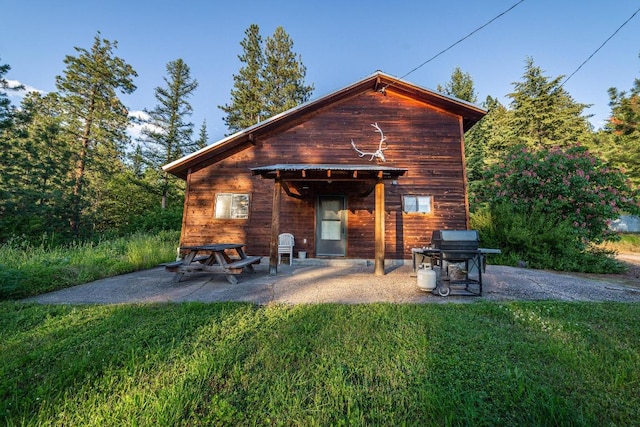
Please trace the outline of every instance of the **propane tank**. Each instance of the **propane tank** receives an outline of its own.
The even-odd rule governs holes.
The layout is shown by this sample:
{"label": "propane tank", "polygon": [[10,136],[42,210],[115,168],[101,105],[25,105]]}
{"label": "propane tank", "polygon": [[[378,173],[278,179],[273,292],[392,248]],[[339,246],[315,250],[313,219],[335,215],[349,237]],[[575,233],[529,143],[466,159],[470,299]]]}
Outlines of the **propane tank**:
{"label": "propane tank", "polygon": [[420,289],[424,291],[429,292],[433,291],[436,287],[436,272],[432,269],[430,264],[421,264],[418,269],[417,274],[417,284]]}

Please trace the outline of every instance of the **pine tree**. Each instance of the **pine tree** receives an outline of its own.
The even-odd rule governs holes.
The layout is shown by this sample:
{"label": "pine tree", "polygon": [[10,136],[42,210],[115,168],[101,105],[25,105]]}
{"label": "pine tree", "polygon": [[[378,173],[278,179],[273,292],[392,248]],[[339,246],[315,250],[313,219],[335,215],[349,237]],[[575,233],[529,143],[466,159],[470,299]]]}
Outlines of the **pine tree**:
{"label": "pine tree", "polygon": [[10,125],[10,119],[11,103],[9,98],[6,92],[8,90],[15,90],[20,88],[11,88],[7,81],[4,77],[6,73],[10,70],[10,66],[7,64],[0,64],[0,132],[6,128]]}
{"label": "pine tree", "polygon": [[132,93],[136,88],[132,79],[138,75],[123,59],[113,56],[113,50],[117,48],[117,42],[101,39],[98,33],[90,50],[75,48],[77,56],[66,56],[64,61],[66,68],[63,75],[55,78],[65,116],[64,124],[65,129],[72,138],[75,158],[73,193],[71,204],[71,217],[69,221],[72,231],[76,236],[79,232],[84,208],[90,204],[94,212],[99,212],[100,186],[98,181],[103,177],[108,177],[120,168],[124,145],[130,140],[126,132],[129,121],[128,111],[117,96],[118,92],[125,94]]}
{"label": "pine tree", "polygon": [[522,81],[513,83],[514,87],[514,92],[508,95],[511,99],[511,116],[510,125],[513,129],[517,144],[521,143],[533,148],[564,146],[588,140],[590,136],[592,128],[588,120],[589,116],[583,115],[584,111],[589,105],[577,103],[561,85],[562,76],[551,79],[543,75],[541,68],[535,65],[532,58],[527,58]]}
{"label": "pine tree", "polygon": [[164,77],[166,87],[156,87],[155,92],[157,103],[153,110],[147,111],[150,118],[142,133],[146,148],[144,156],[149,165],[159,173],[159,192],[161,196],[161,205],[163,209],[166,207],[168,194],[173,181],[167,172],[162,170],[162,166],[171,162],[197,149],[197,143],[192,142],[193,123],[186,121],[193,111],[188,99],[198,86],[197,80],[191,78],[189,67],[181,58],[168,63],[166,68],[169,77]]}
{"label": "pine tree", "polygon": [[5,90],[21,90],[23,85],[11,87],[3,76],[9,69],[9,65],[0,66],[0,144],[2,148],[0,152],[0,241],[18,235],[27,238],[41,238],[43,233],[54,233],[59,236],[67,231],[64,213],[66,209],[69,168],[69,150],[67,141],[61,138],[61,120],[58,108],[59,102],[55,92],[44,97],[33,91],[24,96],[20,108],[14,110],[6,96]]}
{"label": "pine tree", "polygon": [[471,103],[477,103],[477,95],[475,91],[473,79],[469,73],[462,72],[462,70],[456,66],[450,77],[450,81],[445,84],[445,86],[437,85],[437,90],[442,93],[446,94]]}
{"label": "pine tree", "polygon": [[[6,91],[10,89],[8,83],[4,77],[6,73],[10,70],[9,64],[0,64],[0,142],[1,146],[0,157],[0,197],[0,203],[8,197],[4,192],[9,191],[10,186],[7,182],[7,169],[10,164],[9,160],[11,145],[9,141],[9,129],[12,124],[11,115],[11,103]],[[3,214],[3,212],[0,204],[0,214]]]}
{"label": "pine tree", "polygon": [[254,125],[260,121],[307,101],[310,97],[314,86],[304,84],[306,69],[302,63],[300,56],[293,53],[293,42],[281,26],[277,28],[272,37],[268,37],[263,52],[262,41],[258,26],[253,24],[245,32],[246,37],[241,43],[244,53],[238,57],[245,65],[240,70],[239,74],[234,76],[234,88],[231,92],[232,103],[219,107],[227,114],[224,120],[230,131],[235,132]]}
{"label": "pine tree", "polygon": [[129,156],[130,162],[130,168],[133,174],[137,177],[142,177],[146,168],[145,165],[143,151],[141,144],[136,144],[135,149]]}
{"label": "pine tree", "polygon": [[243,54],[237,56],[244,65],[240,70],[238,75],[234,75],[234,87],[231,91],[232,103],[218,107],[227,114],[224,120],[229,130],[233,133],[256,124],[264,118],[263,85],[261,78],[261,73],[264,66],[264,57],[262,51],[262,39],[259,33],[259,25],[252,24],[245,32],[245,39],[240,43],[243,49]]}
{"label": "pine tree", "polygon": [[23,99],[20,107],[15,114],[13,130],[9,139],[8,161],[2,169],[2,182],[10,187],[1,201],[3,214],[0,228],[6,238],[9,235],[22,235],[28,238],[41,238],[43,233],[54,234],[59,237],[66,237],[69,231],[67,214],[70,191],[73,185],[70,179],[72,169],[70,144],[62,130],[62,117],[59,110],[60,103],[56,92],[42,96],[35,92],[30,92]]}
{"label": "pine tree", "polygon": [[207,130],[206,122],[206,118],[202,123],[200,130],[198,139],[196,141],[196,145],[197,149],[201,149],[209,145],[209,138]]}
{"label": "pine tree", "polygon": [[482,104],[488,114],[484,117],[465,134],[465,150],[467,177],[469,184],[469,197],[471,208],[475,210],[478,197],[482,196],[484,173],[486,168],[502,159],[508,148],[512,146],[513,134],[509,125],[510,111],[495,98],[488,96]]}
{"label": "pine tree", "polygon": [[[464,138],[465,148],[465,161],[470,201],[473,202],[475,198],[475,190],[478,185],[477,183],[482,179],[482,171],[485,165],[485,155],[487,140],[485,133],[480,128],[482,122],[477,124],[465,134]],[[469,73],[462,72],[460,68],[456,67],[452,73],[449,81],[443,86],[437,84],[437,90],[442,93],[452,96],[465,101],[475,103],[477,100],[477,95],[475,91],[473,80]]]}
{"label": "pine tree", "polygon": [[597,142],[593,148],[609,161],[612,166],[624,170],[636,187],[640,187],[640,78],[636,78],[632,88],[628,91],[620,91],[616,88],[610,88],[609,92],[611,112],[610,118],[603,131],[596,136]]}
{"label": "pine tree", "polygon": [[609,88],[609,92],[611,112],[611,116],[606,128],[611,131],[619,135],[631,136],[635,135],[636,137],[640,136],[640,79],[636,78],[634,82],[634,85],[629,92],[624,91],[620,91],[616,88]]}
{"label": "pine tree", "polygon": [[301,57],[293,52],[293,42],[282,26],[278,26],[271,37],[267,38],[265,46],[265,66],[262,73],[264,96],[264,109],[268,118],[308,101],[313,90],[313,85],[304,85],[304,79],[306,75],[306,68],[302,63]]}
{"label": "pine tree", "polygon": [[10,70],[9,64],[0,64],[0,241],[10,236],[13,232],[12,228],[9,222],[13,213],[15,190],[14,178],[17,168],[15,164],[15,145],[13,142],[13,122],[11,102],[6,91],[11,89],[5,77],[6,73]]}

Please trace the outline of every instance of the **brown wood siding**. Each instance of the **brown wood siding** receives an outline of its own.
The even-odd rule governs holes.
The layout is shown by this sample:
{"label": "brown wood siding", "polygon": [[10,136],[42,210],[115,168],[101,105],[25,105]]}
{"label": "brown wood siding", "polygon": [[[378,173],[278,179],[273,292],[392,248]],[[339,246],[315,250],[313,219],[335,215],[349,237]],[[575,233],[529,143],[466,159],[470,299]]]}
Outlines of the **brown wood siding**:
{"label": "brown wood siding", "polygon": [[[181,244],[239,241],[247,243],[249,254],[268,255],[271,227],[271,209],[273,197],[273,181],[253,176],[249,168],[280,163],[313,163],[368,164],[369,157],[359,157],[350,144],[353,140],[362,151],[374,151],[378,148],[379,136],[370,124],[377,122],[387,138],[388,148],[384,153],[387,166],[407,168],[408,172],[397,179],[397,185],[385,180],[386,258],[410,258],[411,248],[429,243],[432,230],[447,228],[467,228],[467,215],[460,117],[405,97],[401,97],[388,90],[386,95],[371,91],[316,112],[295,125],[256,142],[218,162],[192,171],[189,180],[188,202],[185,206],[185,226]],[[363,198],[346,189],[366,189],[366,184],[348,185],[335,181],[331,183],[321,183],[319,191],[324,194],[347,194],[347,258],[372,258],[374,254],[374,193]],[[296,250],[306,250],[309,256],[315,256],[315,196],[300,200],[287,196],[283,191],[281,202],[280,232],[290,232],[296,237]],[[250,193],[250,216],[248,220],[214,220],[215,194],[220,192]],[[435,212],[427,215],[402,213],[402,194],[413,195],[433,195]]]}

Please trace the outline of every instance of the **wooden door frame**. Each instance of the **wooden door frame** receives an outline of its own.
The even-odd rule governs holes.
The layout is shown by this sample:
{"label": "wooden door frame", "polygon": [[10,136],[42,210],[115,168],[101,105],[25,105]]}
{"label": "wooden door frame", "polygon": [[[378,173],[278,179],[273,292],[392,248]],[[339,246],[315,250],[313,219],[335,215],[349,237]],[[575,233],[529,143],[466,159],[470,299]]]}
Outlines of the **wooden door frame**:
{"label": "wooden door frame", "polygon": [[[314,249],[316,256],[342,257],[347,258],[348,240],[348,224],[347,207],[348,197],[344,194],[322,194],[316,196],[315,221],[315,245]],[[320,237],[319,233],[321,225],[321,218],[319,218],[320,212],[320,199],[330,199],[341,200],[340,221],[340,231],[341,235],[340,242],[341,242],[340,246],[343,247],[343,254],[338,254],[322,253],[318,250],[320,241]]]}

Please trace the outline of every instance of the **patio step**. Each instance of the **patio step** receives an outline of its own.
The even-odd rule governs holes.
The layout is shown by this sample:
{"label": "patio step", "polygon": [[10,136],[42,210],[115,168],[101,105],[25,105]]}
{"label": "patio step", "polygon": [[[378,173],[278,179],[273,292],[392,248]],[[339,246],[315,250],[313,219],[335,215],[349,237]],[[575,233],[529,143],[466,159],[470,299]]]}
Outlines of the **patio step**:
{"label": "patio step", "polygon": [[[294,265],[325,266],[338,267],[361,266],[374,266],[374,260],[370,259],[335,258],[330,258],[318,257],[316,258],[307,258],[303,259],[295,258],[293,260]],[[407,264],[411,265],[413,260],[395,259],[385,259],[385,267],[407,265]]]}

